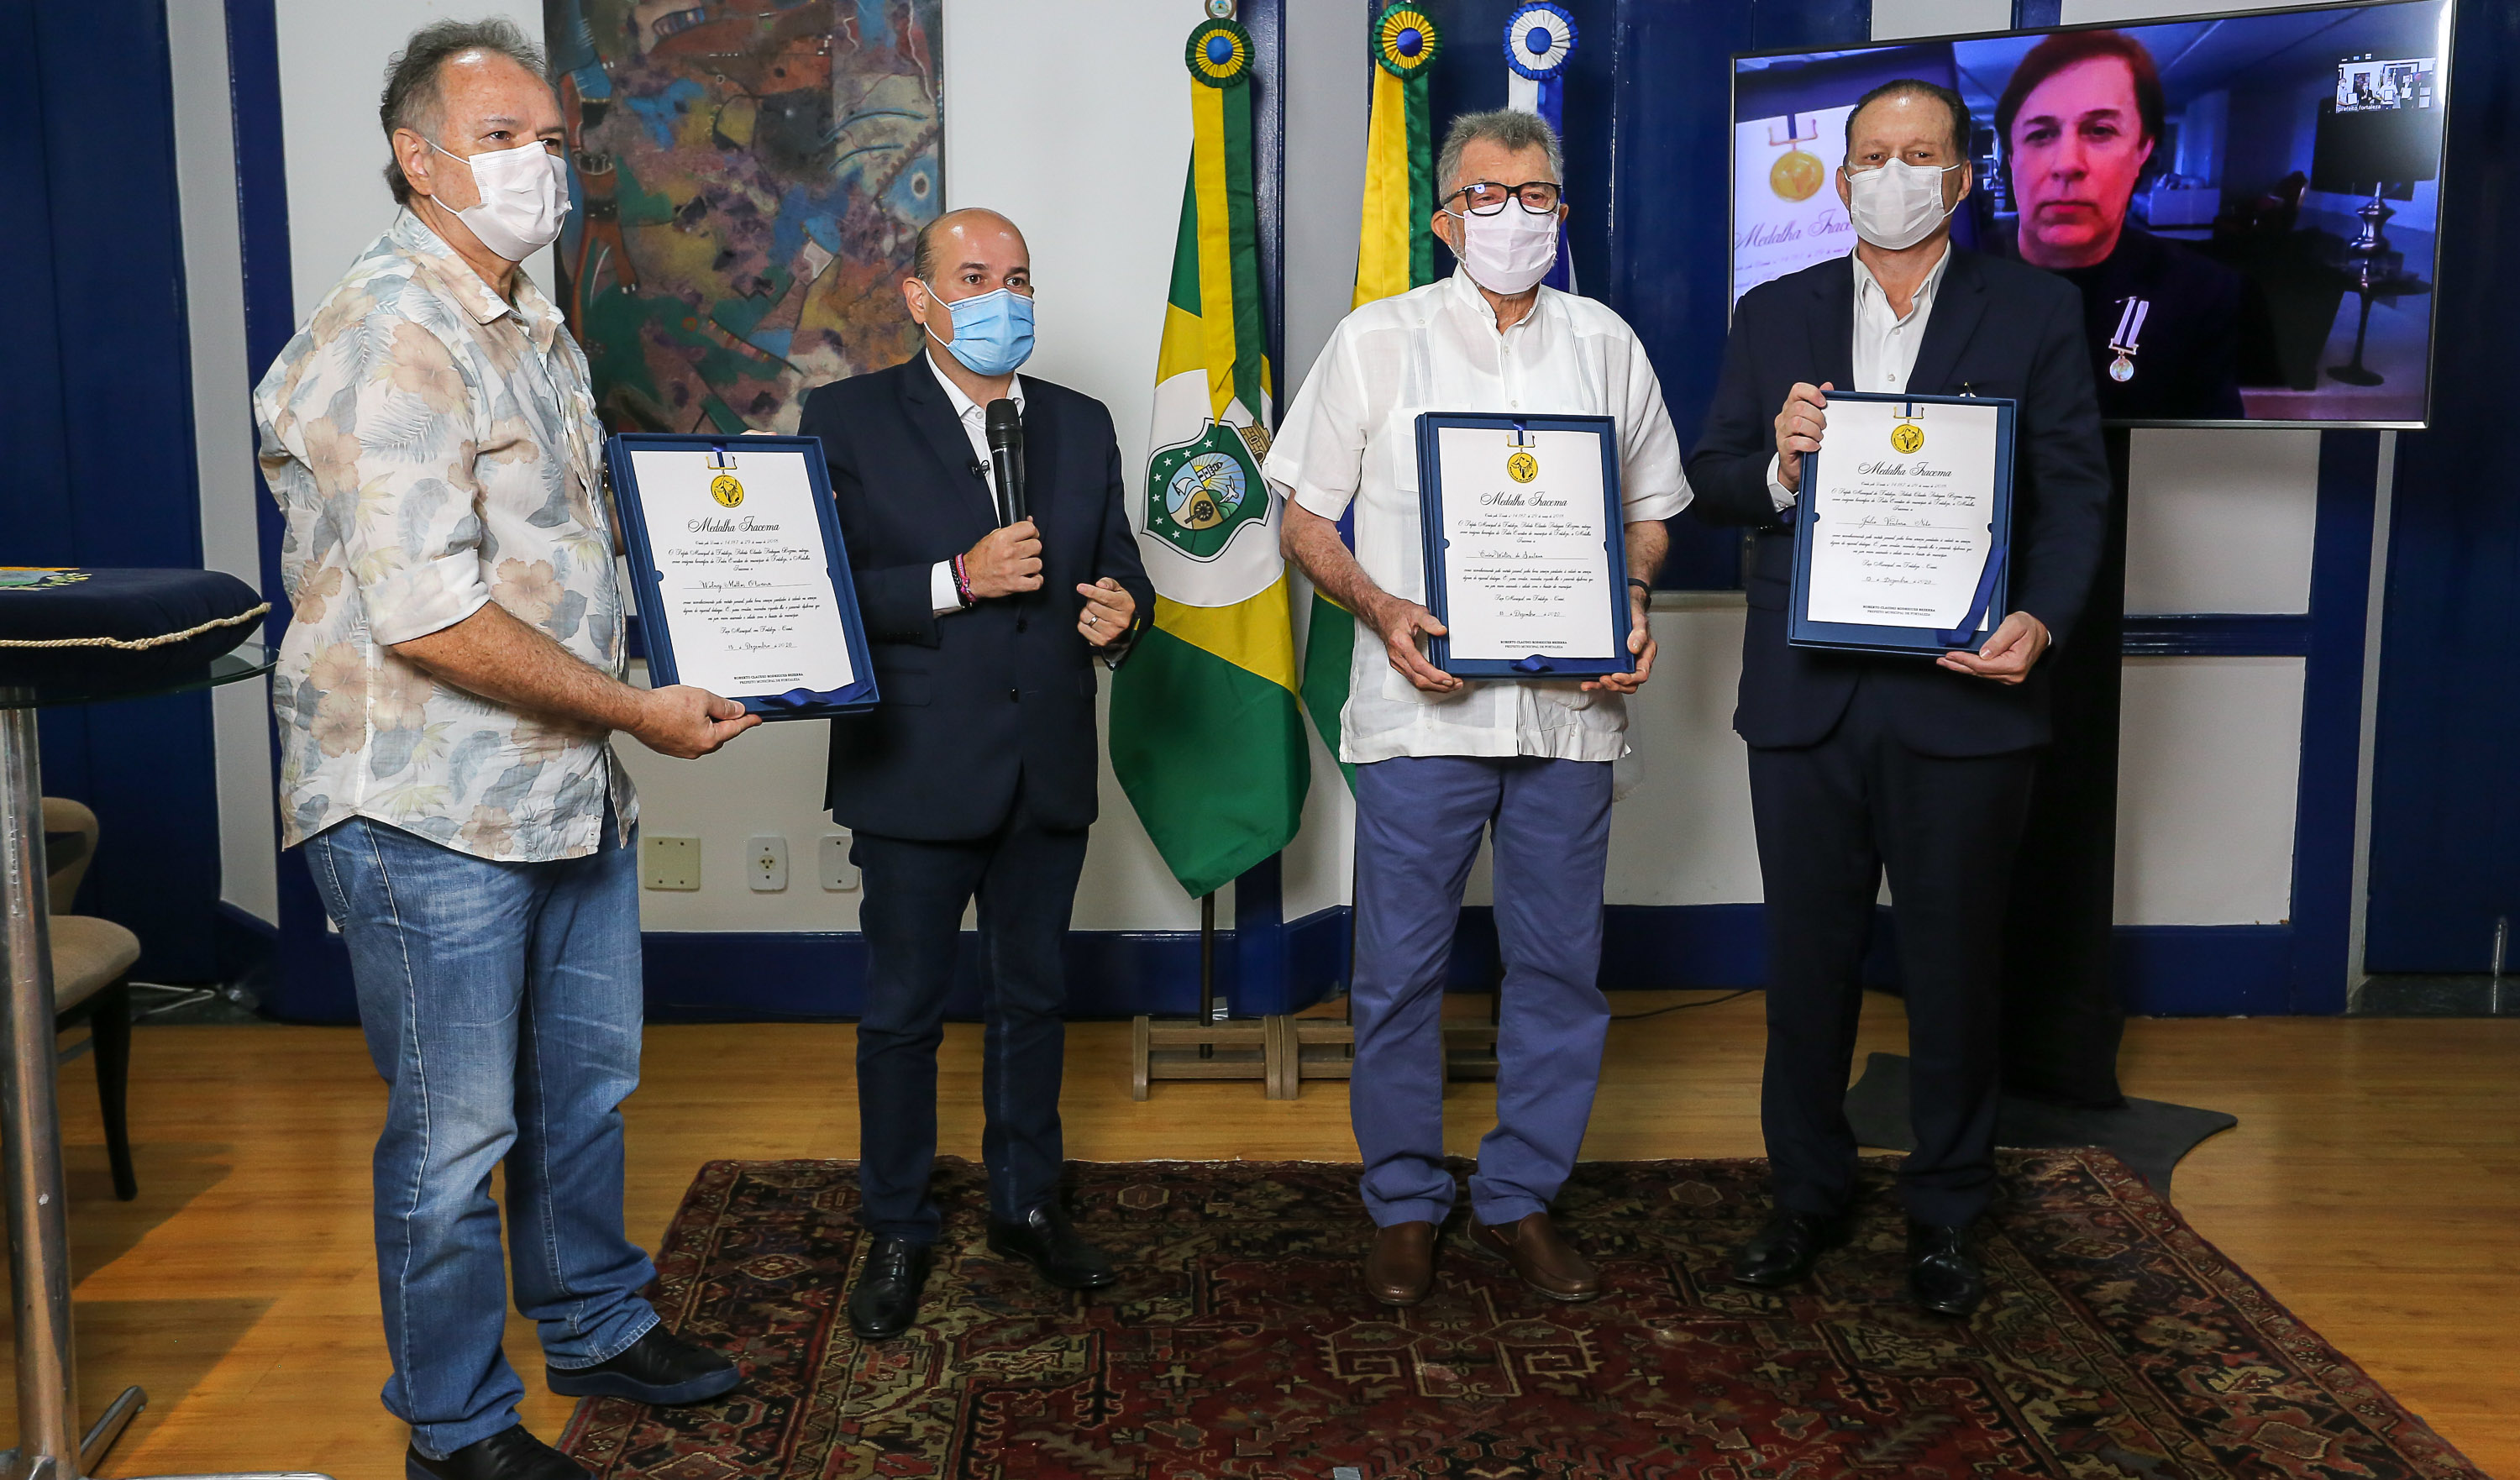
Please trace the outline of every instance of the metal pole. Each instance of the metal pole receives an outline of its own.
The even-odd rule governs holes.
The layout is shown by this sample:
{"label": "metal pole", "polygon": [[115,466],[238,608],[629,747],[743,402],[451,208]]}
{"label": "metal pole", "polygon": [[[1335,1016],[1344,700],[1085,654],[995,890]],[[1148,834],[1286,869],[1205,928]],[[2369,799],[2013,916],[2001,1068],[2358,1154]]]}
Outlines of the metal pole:
{"label": "metal pole", "polygon": [[2509,934],[2509,918],[2507,914],[2498,916],[2492,951],[2489,1013],[2498,1014],[2501,1009],[2503,977]]}
{"label": "metal pole", "polygon": [[[1215,1021],[1213,970],[1216,923],[1214,896],[1212,892],[1201,897],[1200,962],[1199,970],[1200,996],[1199,1020],[1203,1033],[1211,1029]],[[1213,1043],[1202,1039],[1198,1047],[1198,1057],[1213,1058]]]}
{"label": "metal pole", "polygon": [[0,1117],[5,1117],[5,1150],[0,1150],[0,1180],[5,1180],[14,1306],[20,1438],[12,1476],[80,1480],[82,1436],[77,1431],[64,1182],[57,1116],[54,1002],[41,834],[41,794],[34,696],[23,690],[0,690],[0,957],[5,957],[8,1000],[0,1014]]}
{"label": "metal pole", "polygon": [[[0,1181],[4,1181],[15,1317],[20,1447],[0,1458],[5,1480],[84,1480],[146,1402],[144,1390],[127,1386],[84,1435],[77,1428],[68,1244],[57,1101],[54,997],[50,958],[46,873],[40,844],[42,801],[34,695],[23,689],[0,687],[0,964],[8,995],[0,1019]],[[267,1471],[158,1480],[328,1480],[309,1471]]]}

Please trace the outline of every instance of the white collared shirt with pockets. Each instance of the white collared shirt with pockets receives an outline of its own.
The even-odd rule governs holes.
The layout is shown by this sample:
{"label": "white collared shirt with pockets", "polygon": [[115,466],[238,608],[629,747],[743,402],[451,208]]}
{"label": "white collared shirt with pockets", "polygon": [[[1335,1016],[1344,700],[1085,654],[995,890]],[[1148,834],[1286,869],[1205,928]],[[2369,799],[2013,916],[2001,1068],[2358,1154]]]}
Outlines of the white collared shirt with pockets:
{"label": "white collared shirt with pockets", "polygon": [[[1526,317],[1500,335],[1492,308],[1465,275],[1451,278],[1358,307],[1336,328],[1296,398],[1262,470],[1267,480],[1310,513],[1335,521],[1355,506],[1355,550],[1362,567],[1380,589],[1415,603],[1425,601],[1415,425],[1419,413],[1610,415],[1617,420],[1626,522],[1660,520],[1680,513],[1690,500],[1680,446],[1645,349],[1626,323],[1600,302],[1543,288]],[[1625,752],[1626,702],[1617,695],[1582,692],[1575,681],[1473,681],[1449,694],[1424,694],[1392,668],[1382,642],[1360,624],[1341,725],[1341,760],[1357,765],[1402,756],[1531,756],[1610,762]]]}

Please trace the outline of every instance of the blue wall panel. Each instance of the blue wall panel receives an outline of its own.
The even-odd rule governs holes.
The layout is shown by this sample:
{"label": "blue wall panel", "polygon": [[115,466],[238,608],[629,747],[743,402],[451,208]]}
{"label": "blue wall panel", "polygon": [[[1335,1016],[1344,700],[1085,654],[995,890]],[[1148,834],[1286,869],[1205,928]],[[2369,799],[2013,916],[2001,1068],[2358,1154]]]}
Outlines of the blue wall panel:
{"label": "blue wall panel", "polygon": [[2374,783],[2366,964],[2372,971],[2485,971],[2498,917],[2520,914],[2520,419],[2511,415],[2505,366],[2520,338],[2520,279],[2514,260],[2520,218],[2520,5],[2473,0],[2458,6],[2445,165],[2432,430],[2399,433]]}
{"label": "blue wall panel", "polygon": [[[202,560],[168,53],[162,0],[93,0],[78,6],[12,4],[0,9],[0,87],[10,118],[0,167],[20,228],[6,235],[8,346],[0,397],[12,467],[0,485],[0,563],[198,567]],[[189,981],[217,976],[218,858],[208,698],[199,695],[48,712],[41,722],[46,790],[85,801],[100,815],[104,838],[80,905],[130,926],[145,945],[138,974]]]}

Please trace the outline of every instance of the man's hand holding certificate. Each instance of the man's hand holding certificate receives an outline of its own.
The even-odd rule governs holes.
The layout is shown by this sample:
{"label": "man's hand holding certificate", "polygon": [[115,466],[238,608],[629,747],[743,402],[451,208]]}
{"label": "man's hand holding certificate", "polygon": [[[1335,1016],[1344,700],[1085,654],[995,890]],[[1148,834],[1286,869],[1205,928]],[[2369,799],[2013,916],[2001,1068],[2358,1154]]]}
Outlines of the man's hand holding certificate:
{"label": "man's hand holding certificate", "polygon": [[1797,542],[1790,641],[1800,646],[1939,654],[1939,666],[2007,684],[2020,683],[2048,645],[2046,629],[2025,611],[1997,618],[2006,608],[2013,402],[1989,398],[1908,396],[1844,392],[1797,383],[1777,418],[1777,482],[1796,499]]}
{"label": "man's hand holding certificate", "polygon": [[1455,678],[1584,680],[1583,688],[1632,693],[1649,673],[1651,650],[1628,577],[1614,418],[1552,415],[1516,417],[1424,414],[1418,419],[1421,499],[1431,666]]}
{"label": "man's hand holding certificate", "polygon": [[862,709],[877,699],[863,630],[817,443],[811,438],[761,436],[731,438],[665,434],[624,434],[612,438],[609,460],[652,673],[659,686],[682,681],[727,695],[766,718],[798,718]]}

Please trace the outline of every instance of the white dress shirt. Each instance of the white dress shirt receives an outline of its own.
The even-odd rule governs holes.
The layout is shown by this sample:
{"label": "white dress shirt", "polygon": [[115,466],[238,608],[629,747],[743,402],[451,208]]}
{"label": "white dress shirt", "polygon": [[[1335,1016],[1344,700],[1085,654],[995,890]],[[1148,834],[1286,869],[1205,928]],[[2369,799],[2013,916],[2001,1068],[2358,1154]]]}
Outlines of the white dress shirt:
{"label": "white dress shirt", "polygon": [[[1860,257],[1850,253],[1854,284],[1852,357],[1854,383],[1846,388],[1860,391],[1893,393],[1906,391],[1930,316],[1937,291],[1952,258],[1948,239],[1941,255],[1913,295],[1909,313],[1898,316],[1887,294]],[[1780,512],[1793,506],[1796,495],[1780,484],[1780,455],[1772,458],[1768,480],[1773,504]]]}
{"label": "white dress shirt", "polygon": [[[997,494],[995,467],[986,441],[985,407],[971,399],[935,362],[933,356],[922,352],[922,357],[944,390],[968,440],[975,460],[984,470],[994,498]],[[953,574],[951,561],[937,562],[931,571],[931,604],[937,616],[965,609]],[[1025,406],[1021,378],[1011,377],[1008,397],[1013,401],[1019,417]]]}
{"label": "white dress shirt", "polygon": [[[1415,418],[1421,412],[1606,414],[1617,418],[1626,521],[1661,520],[1679,513],[1690,500],[1680,449],[1651,363],[1630,327],[1599,301],[1542,288],[1529,314],[1502,335],[1487,301],[1465,274],[1363,305],[1339,324],[1303,384],[1262,470],[1270,482],[1312,514],[1336,520],[1355,503],[1355,553],[1366,574],[1382,590],[1411,602],[1424,601]],[[1384,645],[1367,629],[1359,632],[1341,722],[1341,760],[1358,765],[1402,756],[1535,756],[1609,762],[1624,753],[1625,700],[1615,694],[1582,692],[1576,682],[1472,681],[1448,694],[1424,694],[1390,667]]]}

